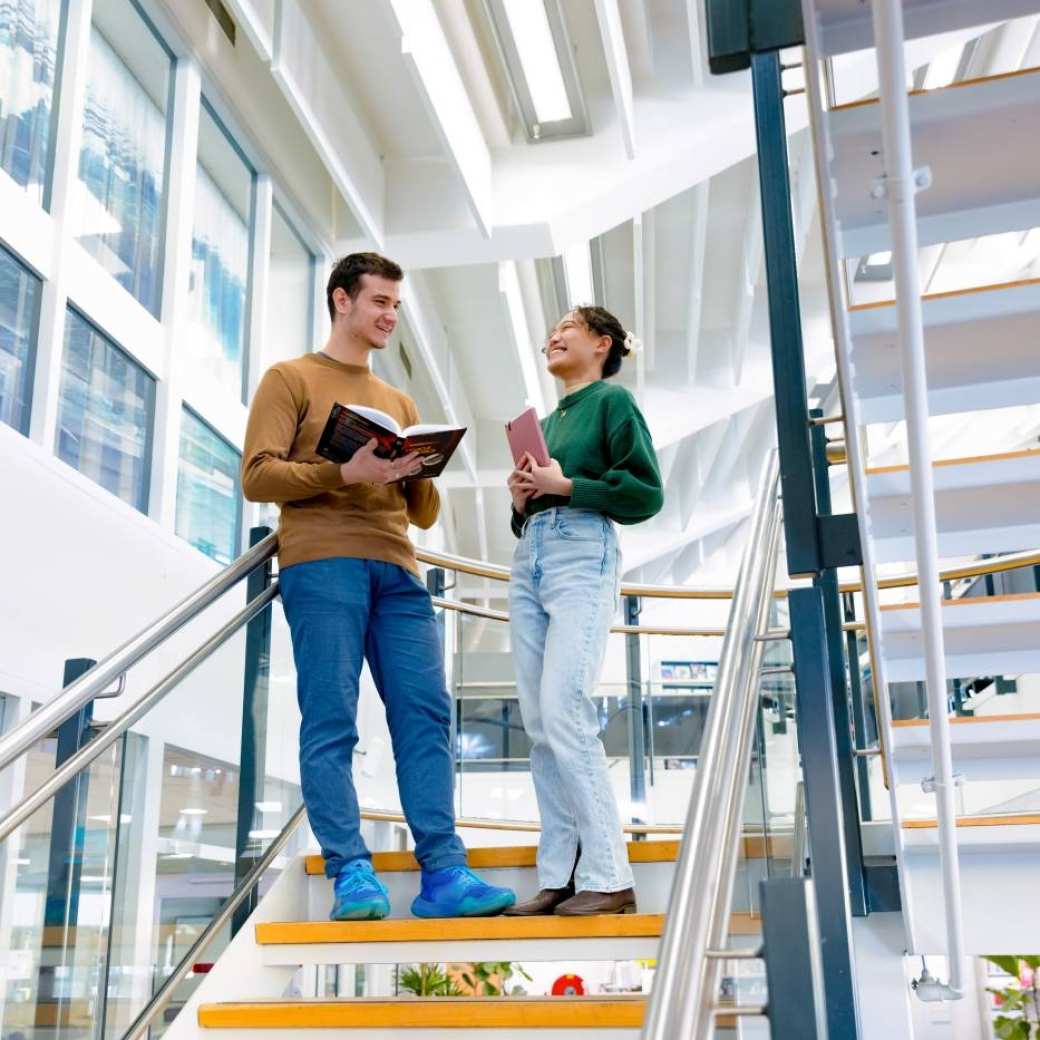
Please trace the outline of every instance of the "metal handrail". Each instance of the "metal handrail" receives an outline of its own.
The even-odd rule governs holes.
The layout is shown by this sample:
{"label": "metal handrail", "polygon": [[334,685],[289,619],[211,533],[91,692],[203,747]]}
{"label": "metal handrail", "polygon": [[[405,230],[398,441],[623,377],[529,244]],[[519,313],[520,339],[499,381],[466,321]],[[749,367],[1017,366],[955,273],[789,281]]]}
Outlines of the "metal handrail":
{"label": "metal handrail", "polygon": [[50,775],[44,783],[0,818],[0,843],[44,804],[71,779],[95,760],[134,724],[242,627],[269,605],[278,594],[279,588],[276,580],[163,678]]}
{"label": "metal handrail", "polygon": [[774,450],[763,471],[722,650],[714,695],[710,705],[658,957],[659,965],[642,1035],[647,1040],[670,1040],[687,1035],[690,1023],[695,1023],[695,1037],[708,1037],[716,998],[718,962],[707,959],[706,951],[722,946],[719,930],[731,900],[736,859],[731,836],[737,831],[742,789],[754,731],[758,667],[765,643],[755,637],[766,628],[780,529],[778,498],[779,466]]}
{"label": "metal handrail", "polygon": [[123,1035],[122,1040],[134,1040],[146,1034],[152,1022],[168,1005],[177,987],[187,979],[199,957],[229,922],[234,914],[258,883],[307,816],[305,806],[301,805],[295,811],[285,826],[234,890],[217,914],[206,927],[183,957],[174,971],[167,978]]}
{"label": "metal handrail", "polygon": [[0,738],[0,771],[104,691],[144,657],[200,614],[206,608],[276,553],[277,537],[273,532],[242,555],[169,611],[151,623],[30,715],[25,721]]}

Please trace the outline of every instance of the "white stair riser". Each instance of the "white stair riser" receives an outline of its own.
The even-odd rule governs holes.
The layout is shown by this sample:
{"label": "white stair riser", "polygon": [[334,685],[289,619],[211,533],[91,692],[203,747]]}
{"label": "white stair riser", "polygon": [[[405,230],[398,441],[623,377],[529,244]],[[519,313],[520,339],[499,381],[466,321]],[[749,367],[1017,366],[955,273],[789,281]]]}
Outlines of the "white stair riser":
{"label": "white stair riser", "polygon": [[[675,867],[674,862],[632,864],[638,907],[640,913],[666,913]],[[394,919],[412,918],[410,907],[419,889],[419,874],[414,871],[402,872],[383,872],[378,875],[388,889],[391,906],[390,917]],[[742,860],[738,864],[732,909],[737,912],[757,908],[757,883],[766,877],[766,862],[760,859]],[[538,891],[537,873],[534,867],[497,869],[478,869],[477,873],[489,883],[512,888],[521,902]],[[332,903],[332,881],[311,874],[308,878],[308,921],[326,920]],[[774,865],[774,869],[786,870],[786,861]]]}
{"label": "white stair riser", "polygon": [[[951,725],[951,744],[955,771],[963,773],[968,780],[987,780],[1040,778],[1040,719],[1014,719],[1005,721],[955,723]],[[930,729],[926,726],[896,727],[894,735],[894,764],[898,783],[917,783],[922,777],[932,775]]]}
{"label": "white stair riser", "polygon": [[[659,941],[657,937],[619,937],[615,938],[517,939],[398,942],[287,944],[263,946],[263,958],[266,965],[383,964],[427,962],[457,962],[510,960],[530,962],[545,961],[606,961],[656,958]],[[753,937],[742,937],[750,945]]]}
{"label": "white stair riser", "polygon": [[[1021,840],[1003,846],[995,842],[986,849],[965,849],[962,835],[960,862],[966,951],[968,955],[1007,954],[1016,955],[1036,951],[1040,943],[1040,901],[1036,894],[1037,879],[1040,875],[1040,834],[1035,834],[1039,844],[1022,849]],[[904,856],[911,893],[910,905],[913,918],[917,951],[923,953],[940,953],[946,949],[945,920],[942,898],[942,881],[938,854],[936,849],[910,849]],[[1038,832],[1040,828],[1008,827],[991,830],[1027,830]]]}
{"label": "white stair riser", "polygon": [[[633,864],[639,912],[647,913],[662,913],[666,911],[675,866],[674,862]],[[387,887],[391,904],[391,918],[411,918],[411,904],[419,889],[419,873],[415,871],[379,873],[380,879]],[[533,867],[477,870],[477,874],[491,884],[512,888],[520,901],[533,895],[538,891],[537,873]],[[332,895],[332,882],[320,876],[309,876],[308,881],[310,920],[326,920],[331,907]]]}

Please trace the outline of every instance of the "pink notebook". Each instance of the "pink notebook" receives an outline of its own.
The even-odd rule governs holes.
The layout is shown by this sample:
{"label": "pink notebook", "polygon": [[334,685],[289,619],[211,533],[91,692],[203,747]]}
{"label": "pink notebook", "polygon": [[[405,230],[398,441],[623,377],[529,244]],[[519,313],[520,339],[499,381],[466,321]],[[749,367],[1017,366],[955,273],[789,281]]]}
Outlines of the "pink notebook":
{"label": "pink notebook", "polygon": [[515,466],[519,465],[528,451],[540,466],[548,466],[550,457],[541,427],[535,409],[530,407],[506,425],[506,432]]}

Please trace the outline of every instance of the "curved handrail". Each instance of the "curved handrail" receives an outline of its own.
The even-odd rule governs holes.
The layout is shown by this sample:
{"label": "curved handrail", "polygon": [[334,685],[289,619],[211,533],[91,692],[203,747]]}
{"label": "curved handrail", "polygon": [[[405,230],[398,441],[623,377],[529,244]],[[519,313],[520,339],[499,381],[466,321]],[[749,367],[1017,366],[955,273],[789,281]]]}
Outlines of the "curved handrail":
{"label": "curved handrail", "polygon": [[134,665],[275,554],[277,546],[277,536],[272,532],[165,614],[151,623],[73,682],[0,739],[0,769],[4,768],[97,696]]}
{"label": "curved handrail", "polygon": [[[940,572],[941,581],[949,581],[1001,573],[1027,566],[1040,566],[1040,552],[1032,550],[993,557],[973,563],[948,568]],[[417,547],[416,556],[420,562],[473,576],[508,582],[510,575],[510,568],[464,557]],[[707,587],[622,584],[620,594],[638,596],[646,598],[724,600],[733,598],[734,589],[727,587]],[[876,584],[881,590],[916,586],[919,580],[915,571],[881,578]],[[863,592],[862,582],[845,582],[838,587],[841,593]],[[786,597],[789,588],[779,588],[773,594],[777,597]]]}

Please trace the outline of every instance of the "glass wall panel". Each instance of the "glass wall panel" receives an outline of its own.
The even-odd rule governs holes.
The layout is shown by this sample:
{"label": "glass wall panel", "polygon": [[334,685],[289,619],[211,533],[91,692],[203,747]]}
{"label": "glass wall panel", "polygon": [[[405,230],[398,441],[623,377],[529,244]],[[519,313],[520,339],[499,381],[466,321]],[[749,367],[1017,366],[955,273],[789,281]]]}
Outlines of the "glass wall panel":
{"label": "glass wall panel", "polygon": [[52,143],[51,127],[54,104],[55,73],[62,0],[0,0],[0,167],[38,203],[43,203],[50,164]]}
{"label": "glass wall panel", "polygon": [[241,499],[239,487],[240,454],[189,410],[185,409],[182,418],[178,480],[176,532],[197,548],[222,564],[227,564],[238,555]]}
{"label": "glass wall panel", "polygon": [[265,338],[267,364],[301,355],[310,351],[312,346],[314,257],[296,233],[278,205],[276,203],[273,213]]}
{"label": "glass wall panel", "polygon": [[213,380],[236,397],[242,394],[242,370],[246,331],[251,219],[254,175],[207,105],[201,111],[190,283],[191,329],[185,345],[189,355],[189,369],[194,375]]}
{"label": "glass wall panel", "polygon": [[88,66],[88,76],[78,189],[74,210],[79,218],[77,236],[84,247],[147,309],[158,316],[161,289],[166,129],[166,117],[172,66],[170,56],[130,0],[95,0]]}
{"label": "glass wall panel", "polygon": [[149,464],[155,383],[148,374],[76,312],[70,309],[67,315],[57,434],[57,453],[60,458],[144,513],[147,509]]}
{"label": "glass wall panel", "polygon": [[34,351],[41,283],[7,251],[0,248],[0,420],[25,434],[28,429]]}

